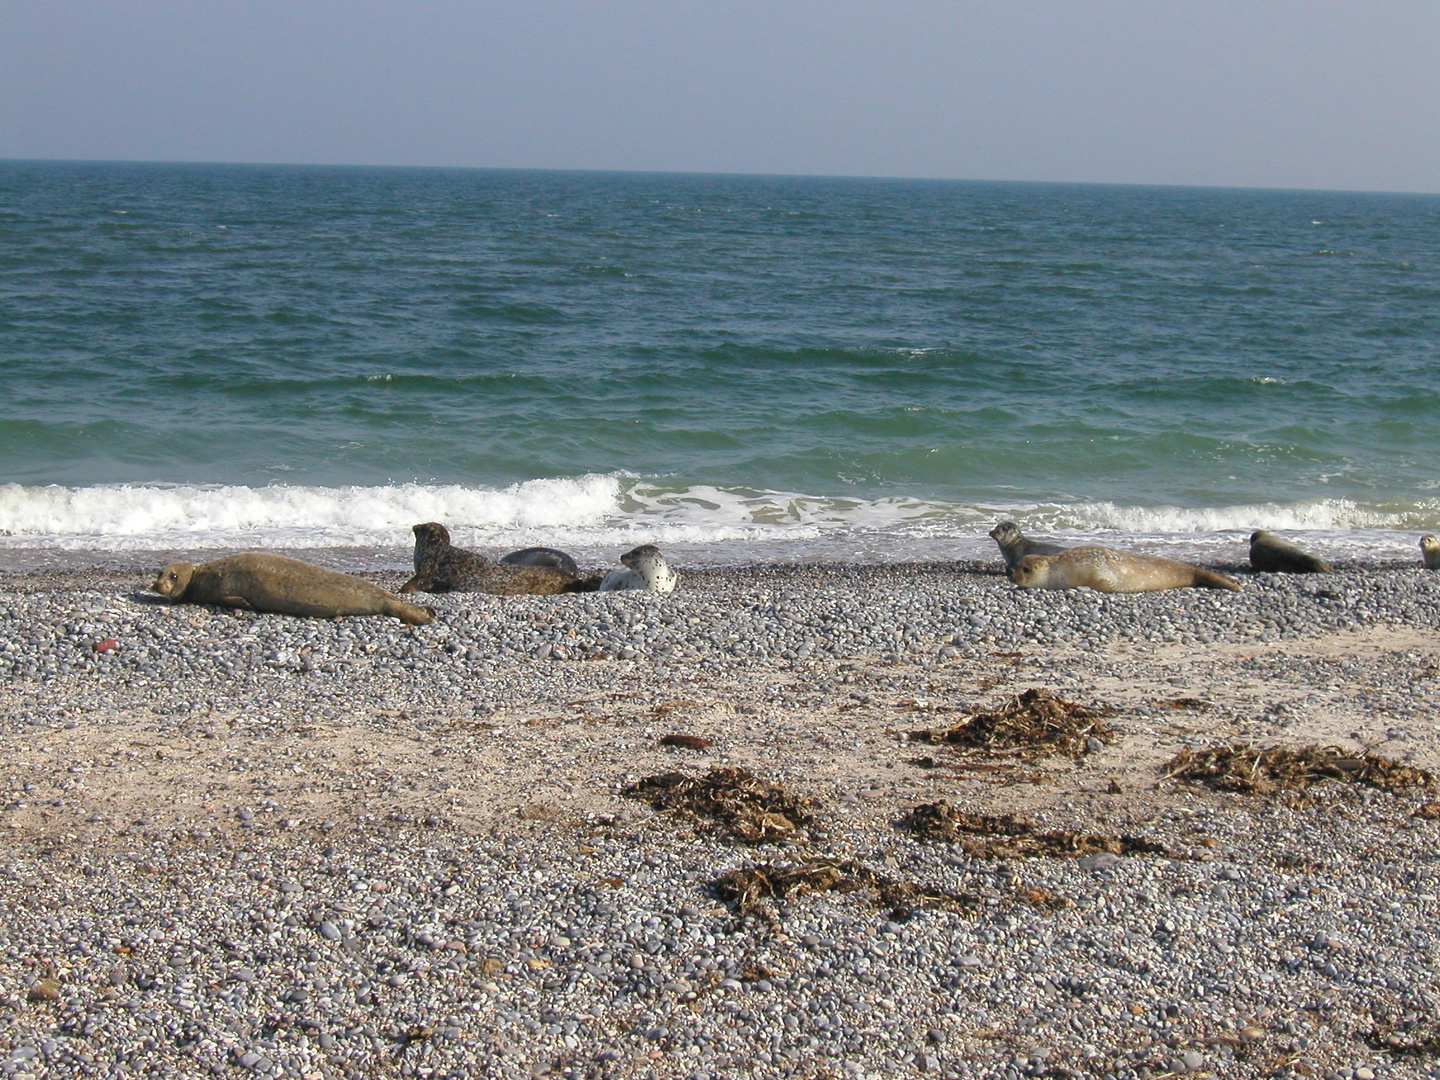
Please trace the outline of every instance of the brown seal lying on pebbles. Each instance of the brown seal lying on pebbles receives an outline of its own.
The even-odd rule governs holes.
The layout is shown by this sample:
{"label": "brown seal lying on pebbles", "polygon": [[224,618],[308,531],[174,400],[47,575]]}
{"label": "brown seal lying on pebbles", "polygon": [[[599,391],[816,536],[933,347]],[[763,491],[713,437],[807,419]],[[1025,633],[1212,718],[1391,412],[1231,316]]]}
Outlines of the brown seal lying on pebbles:
{"label": "brown seal lying on pebbles", "polygon": [[1304,551],[1294,544],[1273,533],[1263,530],[1257,530],[1250,536],[1249,562],[1255,571],[1293,573],[1332,573],[1332,567],[1322,560]]}
{"label": "brown seal lying on pebbles", "polygon": [[400,589],[401,594],[422,591],[438,593],[452,591],[489,593],[495,595],[554,594],[595,588],[581,579],[553,565],[518,565],[508,562],[495,562],[478,553],[454,547],[447,529],[442,524],[431,522],[415,525],[414,574]]}
{"label": "brown seal lying on pebbles", "polygon": [[1432,534],[1425,534],[1420,540],[1423,562],[1426,567],[1432,569],[1440,569],[1440,541]]}
{"label": "brown seal lying on pebbles", "polygon": [[433,622],[433,610],[408,603],[369,581],[283,556],[264,553],[248,553],[230,556],[202,564],[179,562],[165,566],[152,586],[156,592],[174,602],[213,604],[256,611],[315,617],[351,615],[391,615],[412,626]]}
{"label": "brown seal lying on pebbles", "polygon": [[627,590],[644,590],[658,592],[674,592],[680,580],[679,575],[671,570],[657,547],[646,543],[620,556],[620,560],[626,569],[613,571],[604,578],[599,587],[600,591]]}
{"label": "brown seal lying on pebbles", "polygon": [[1228,577],[1200,567],[1166,558],[1127,553],[1100,546],[1081,546],[1050,556],[1032,555],[1024,557],[1010,575],[1012,581],[1023,588],[1067,588],[1088,587],[1100,592],[1142,592],[1188,587],[1202,587],[1239,591],[1240,583]]}
{"label": "brown seal lying on pebbles", "polygon": [[1002,521],[988,534],[998,543],[1008,572],[1013,570],[1026,555],[1052,555],[1061,553],[1067,549],[1059,545],[1031,540],[1025,537],[1016,523],[1012,521]]}

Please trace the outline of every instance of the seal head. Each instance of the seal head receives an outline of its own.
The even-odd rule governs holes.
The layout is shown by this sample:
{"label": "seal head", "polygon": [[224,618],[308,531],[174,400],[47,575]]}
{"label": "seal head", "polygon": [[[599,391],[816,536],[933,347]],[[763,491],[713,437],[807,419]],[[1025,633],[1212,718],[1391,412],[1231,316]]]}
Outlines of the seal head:
{"label": "seal head", "polygon": [[1424,566],[1430,569],[1440,569],[1440,541],[1432,534],[1426,534],[1420,538],[1420,544]]}

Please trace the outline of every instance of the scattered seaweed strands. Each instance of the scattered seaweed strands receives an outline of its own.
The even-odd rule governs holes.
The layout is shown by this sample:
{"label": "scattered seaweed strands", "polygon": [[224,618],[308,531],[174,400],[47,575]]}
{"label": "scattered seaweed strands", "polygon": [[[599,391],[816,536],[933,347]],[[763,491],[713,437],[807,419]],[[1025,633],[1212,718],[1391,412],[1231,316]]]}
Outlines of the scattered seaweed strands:
{"label": "scattered seaweed strands", "polygon": [[814,820],[807,810],[809,801],[786,791],[783,787],[759,779],[746,769],[735,767],[712,767],[704,777],[693,777],[680,772],[671,772],[643,779],[622,791],[625,796],[646,801],[658,811],[680,813],[715,822],[733,838],[749,844],[799,839],[799,830]]}
{"label": "scattered seaweed strands", "polygon": [[1396,1023],[1377,1026],[1363,1039],[1373,1049],[1402,1057],[1440,1057],[1440,1025],[1429,1019],[1407,1019]]}
{"label": "scattered seaweed strands", "polygon": [[1033,823],[1012,815],[994,816],[964,812],[942,801],[917,807],[895,824],[923,839],[957,844],[968,854],[991,858],[1073,857],[1101,853],[1123,855],[1145,853],[1170,855],[1171,851],[1162,845],[1139,838],[1123,836],[1118,837],[1067,831],[1037,832]]}
{"label": "scattered seaweed strands", "polygon": [[723,874],[711,884],[711,892],[738,915],[747,915],[766,900],[783,900],[811,893],[834,892],[842,895],[872,888],[879,904],[892,909],[892,914],[904,918],[916,907],[940,907],[963,911],[976,910],[983,904],[979,895],[953,892],[889,878],[856,861],[812,859],[794,863],[780,864],[766,863],[747,865]]}
{"label": "scattered seaweed strands", "polygon": [[1113,737],[1113,729],[1103,723],[1103,714],[1080,704],[1062,699],[1043,688],[1031,688],[1008,700],[996,711],[974,713],[953,726],[943,729],[920,729],[909,733],[909,741],[952,746],[958,751],[1010,756],[1027,760],[1060,754],[1077,758]]}
{"label": "scattered seaweed strands", "polygon": [[1251,744],[1237,744],[1183,750],[1164,765],[1164,777],[1205,785],[1217,790],[1263,795],[1279,792],[1304,791],[1323,780],[1337,780],[1392,792],[1417,787],[1434,790],[1434,777],[1428,771],[1370,753],[1359,755],[1337,746],[1275,747],[1260,749]]}
{"label": "scattered seaweed strands", "polygon": [[714,747],[714,740],[701,736],[675,733],[662,736],[658,741],[660,746],[702,751]]}

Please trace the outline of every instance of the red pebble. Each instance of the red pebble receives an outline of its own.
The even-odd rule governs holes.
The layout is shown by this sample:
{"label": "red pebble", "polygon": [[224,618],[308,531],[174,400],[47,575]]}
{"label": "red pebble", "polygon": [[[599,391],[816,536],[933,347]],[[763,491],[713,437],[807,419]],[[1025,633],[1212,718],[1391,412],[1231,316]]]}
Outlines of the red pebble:
{"label": "red pebble", "polygon": [[92,649],[98,653],[104,653],[117,648],[117,642],[113,639],[105,639],[92,643]]}

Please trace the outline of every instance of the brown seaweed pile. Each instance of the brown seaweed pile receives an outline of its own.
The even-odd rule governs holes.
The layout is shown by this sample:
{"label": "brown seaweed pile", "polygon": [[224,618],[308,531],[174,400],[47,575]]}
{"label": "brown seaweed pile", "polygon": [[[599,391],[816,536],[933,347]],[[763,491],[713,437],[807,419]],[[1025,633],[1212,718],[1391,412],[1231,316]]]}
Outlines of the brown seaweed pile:
{"label": "brown seaweed pile", "polygon": [[1027,760],[1056,755],[1079,757],[1088,751],[1091,737],[1106,742],[1114,731],[1103,723],[1103,714],[1079,704],[1062,699],[1043,688],[1031,688],[1008,700],[995,712],[976,712],[950,728],[917,730],[909,733],[909,741],[948,745],[961,752],[980,752],[995,756],[1009,756]]}
{"label": "brown seaweed pile", "polygon": [[713,767],[704,777],[695,777],[679,772],[670,772],[646,778],[625,789],[621,794],[649,802],[656,810],[684,814],[715,823],[733,838],[746,843],[776,842],[794,838],[799,830],[814,821],[807,809],[809,802],[778,785],[761,780],[745,769],[736,767]]}
{"label": "brown seaweed pile", "polygon": [[902,915],[917,907],[944,907],[954,910],[974,910],[982,904],[979,896],[951,892],[896,880],[880,874],[860,862],[813,859],[791,864],[764,863],[745,866],[722,875],[710,885],[713,893],[740,915],[748,914],[764,900],[788,898],[818,892],[851,893],[872,888],[879,903]]}
{"label": "brown seaweed pile", "polygon": [[995,816],[967,813],[942,801],[918,806],[896,824],[925,840],[956,843],[968,854],[992,858],[1024,858],[1054,856],[1073,857],[1105,852],[1119,855],[1142,853],[1169,854],[1165,846],[1134,837],[1118,837],[1067,831],[1037,832],[1034,824],[1011,815]]}
{"label": "brown seaweed pile", "polygon": [[1336,780],[1393,792],[1413,788],[1434,789],[1434,777],[1428,771],[1371,753],[1357,754],[1337,746],[1295,748],[1283,746],[1261,749],[1249,744],[1233,744],[1196,750],[1186,748],[1164,765],[1164,777],[1202,784],[1217,790],[1263,795],[1279,792],[1304,791],[1324,780]]}

